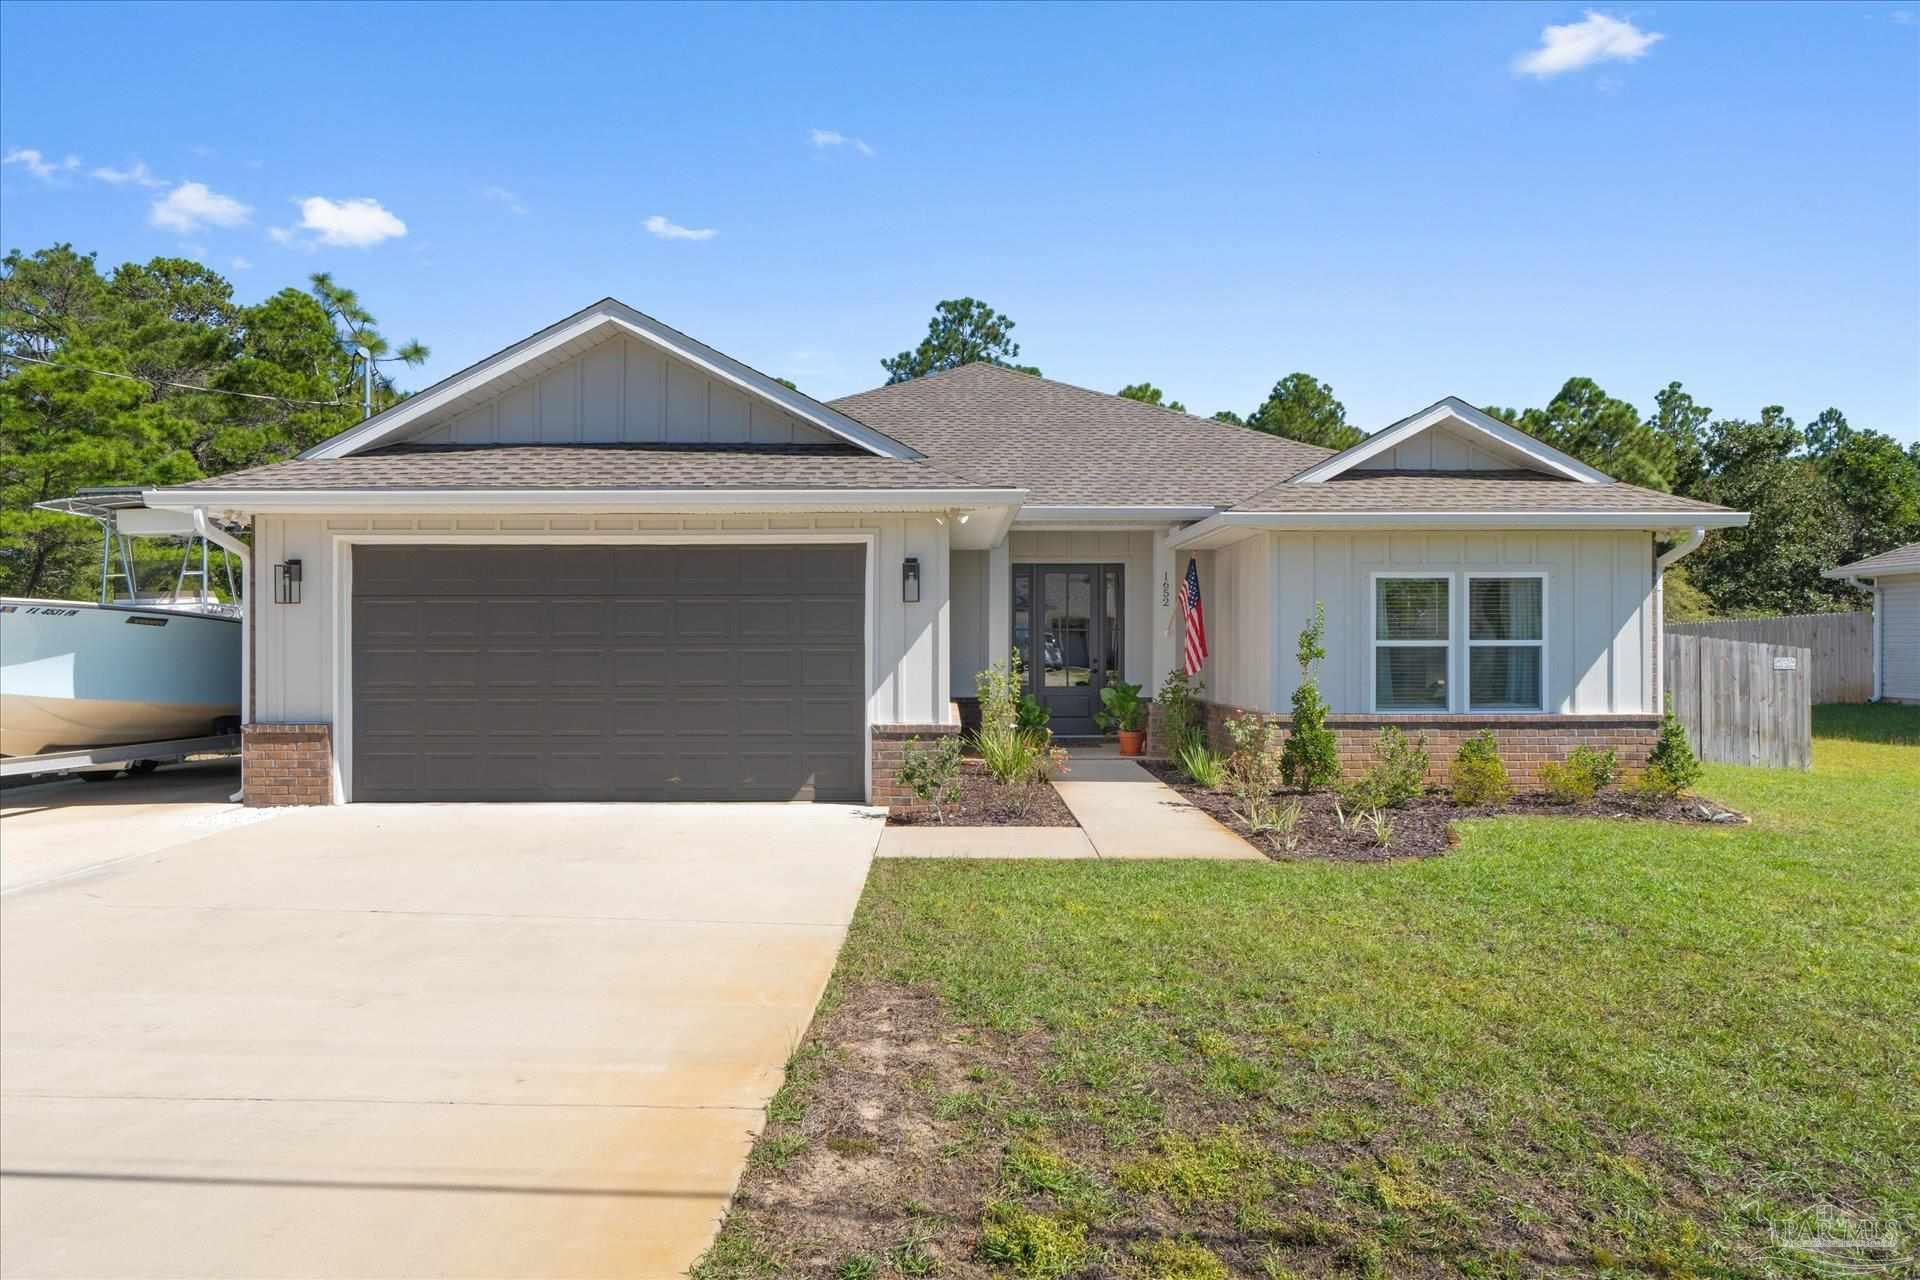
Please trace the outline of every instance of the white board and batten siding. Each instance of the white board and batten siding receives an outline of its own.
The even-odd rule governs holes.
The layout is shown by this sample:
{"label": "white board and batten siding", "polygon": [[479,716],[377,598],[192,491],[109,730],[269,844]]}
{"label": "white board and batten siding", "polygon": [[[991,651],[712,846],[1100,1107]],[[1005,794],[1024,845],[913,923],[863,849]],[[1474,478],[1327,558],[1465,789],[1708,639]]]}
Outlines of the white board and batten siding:
{"label": "white board and batten siding", "polygon": [[1489,447],[1487,438],[1477,432],[1461,430],[1450,426],[1436,426],[1357,464],[1354,470],[1463,471],[1488,471],[1511,470],[1528,465],[1503,450]]}
{"label": "white board and batten siding", "polygon": [[1546,712],[1565,714],[1642,714],[1656,710],[1651,538],[1647,532],[1516,532],[1270,533],[1219,549],[1201,568],[1213,657],[1206,675],[1210,700],[1284,712],[1299,681],[1295,640],[1318,600],[1325,605],[1327,658],[1318,672],[1322,690],[1334,712],[1364,714],[1371,710],[1373,577],[1377,573],[1444,574],[1454,578],[1454,667],[1457,682],[1464,671],[1466,576],[1470,572],[1546,574]]}
{"label": "white board and batten siding", "polygon": [[1876,582],[1881,648],[1881,698],[1909,702],[1920,702],[1920,575],[1887,575]]}
{"label": "white board and batten siding", "polygon": [[[268,588],[255,593],[255,719],[266,723],[333,722],[341,588],[334,574],[336,542],[357,537],[394,534],[450,544],[508,537],[550,543],[612,541],[662,535],[695,541],[704,536],[729,535],[776,543],[782,534],[872,533],[876,586],[871,603],[874,641],[868,707],[871,724],[945,723],[949,716],[948,528],[929,514],[796,514],[788,515],[528,515],[524,516],[444,515],[258,517],[254,557],[264,581],[273,564],[295,557],[303,561],[303,601],[297,605],[276,605]],[[901,565],[908,556],[919,558],[924,578],[920,604],[902,602]]]}
{"label": "white board and batten siding", "polygon": [[407,434],[407,442],[429,444],[843,444],[836,436],[638,340],[615,335],[486,399],[433,419]]}

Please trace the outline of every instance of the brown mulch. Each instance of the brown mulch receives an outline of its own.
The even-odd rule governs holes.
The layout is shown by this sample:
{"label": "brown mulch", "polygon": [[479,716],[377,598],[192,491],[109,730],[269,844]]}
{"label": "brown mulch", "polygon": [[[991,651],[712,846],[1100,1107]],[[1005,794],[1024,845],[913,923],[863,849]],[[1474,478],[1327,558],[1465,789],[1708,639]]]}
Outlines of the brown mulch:
{"label": "brown mulch", "polygon": [[1614,789],[1581,804],[1560,804],[1541,793],[1516,793],[1506,805],[1479,807],[1457,807],[1445,792],[1432,791],[1404,807],[1388,811],[1393,826],[1388,845],[1380,846],[1364,823],[1357,832],[1336,814],[1337,795],[1327,790],[1304,796],[1283,792],[1280,801],[1300,800],[1302,809],[1292,849],[1278,832],[1254,835],[1248,826],[1232,814],[1228,794],[1202,788],[1166,761],[1146,760],[1143,766],[1194,804],[1278,861],[1301,859],[1367,862],[1440,855],[1458,842],[1451,824],[1464,819],[1506,816],[1581,817],[1717,824],[1745,822],[1744,816],[1717,803],[1694,796],[1665,799]]}
{"label": "brown mulch", "polygon": [[[1079,825],[1057,791],[1049,784],[1035,784],[1027,789],[1027,808],[1020,812],[1006,790],[999,786],[978,759],[963,760],[959,781],[959,800],[944,807],[945,826],[1014,826],[1075,827]],[[888,825],[907,826],[938,826],[930,811],[918,808],[904,811],[896,805],[888,816]]]}

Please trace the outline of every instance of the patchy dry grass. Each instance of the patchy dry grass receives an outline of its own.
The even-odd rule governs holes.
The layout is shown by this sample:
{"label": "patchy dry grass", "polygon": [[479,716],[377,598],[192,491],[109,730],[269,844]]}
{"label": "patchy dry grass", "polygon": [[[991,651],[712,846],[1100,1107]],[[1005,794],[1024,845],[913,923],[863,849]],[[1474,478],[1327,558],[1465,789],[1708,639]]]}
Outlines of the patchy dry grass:
{"label": "patchy dry grass", "polygon": [[1824,1203],[1920,1242],[1920,711],[1851,707],[1819,712],[1812,774],[1711,768],[1704,790],[1754,817],[1737,828],[1537,819],[1473,821],[1451,856],[1389,865],[877,862],[830,993],[775,1105],[734,1209],[697,1277],[1007,1275],[1032,1280],[1098,1275],[1194,1280],[1244,1276],[1815,1275],[1769,1233]]}

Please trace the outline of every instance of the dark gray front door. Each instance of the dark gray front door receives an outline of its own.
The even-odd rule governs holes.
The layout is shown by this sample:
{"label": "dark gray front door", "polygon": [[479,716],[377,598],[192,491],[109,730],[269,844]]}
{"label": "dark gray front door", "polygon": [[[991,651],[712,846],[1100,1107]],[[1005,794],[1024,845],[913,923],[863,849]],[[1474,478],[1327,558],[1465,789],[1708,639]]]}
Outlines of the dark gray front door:
{"label": "dark gray front door", "polygon": [[1122,566],[1110,564],[1020,565],[1012,567],[1014,645],[1022,651],[1030,692],[1052,712],[1050,727],[1058,736],[1082,736],[1100,733],[1094,718],[1101,708],[1100,689],[1122,671],[1121,642],[1124,634]]}
{"label": "dark gray front door", "polygon": [[864,798],[865,547],[839,544],[698,546],[362,546],[354,548],[352,606],[353,798],[366,801],[501,800],[860,800]]}

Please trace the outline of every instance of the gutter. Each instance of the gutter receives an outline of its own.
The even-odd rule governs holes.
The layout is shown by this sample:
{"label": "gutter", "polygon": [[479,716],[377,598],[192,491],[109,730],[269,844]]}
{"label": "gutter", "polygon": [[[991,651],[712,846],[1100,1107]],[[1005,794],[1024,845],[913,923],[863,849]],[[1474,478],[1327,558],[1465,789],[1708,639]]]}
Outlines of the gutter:
{"label": "gutter", "polygon": [[1221,511],[1216,505],[1112,505],[1090,504],[1027,504],[1017,514],[1017,523],[1054,525],[1069,524],[1096,527],[1118,523],[1161,524],[1185,523],[1207,519]]}
{"label": "gutter", "polygon": [[1694,551],[1704,542],[1707,530],[1705,526],[1696,526],[1684,540],[1659,555],[1655,560],[1653,568],[1654,586],[1655,632],[1658,651],[1655,663],[1655,708],[1663,713],[1665,708],[1665,649],[1664,576],[1666,569]]}
{"label": "gutter", "polygon": [[434,489],[227,490],[179,488],[145,490],[143,496],[147,507],[176,510],[215,509],[273,513],[370,513],[431,510],[488,513],[504,511],[679,512],[720,508],[787,511],[932,510],[1020,505],[1029,491],[1022,489],[700,490],[594,489]]}
{"label": "gutter", "polygon": [[244,728],[252,722],[251,669],[253,618],[257,583],[253,574],[250,548],[208,520],[205,507],[196,507],[191,511],[195,533],[236,557],[242,565],[242,578],[247,592],[242,611],[241,690],[241,719],[243,738],[241,757],[242,773],[242,789],[229,798],[236,803],[244,799],[245,781]]}

